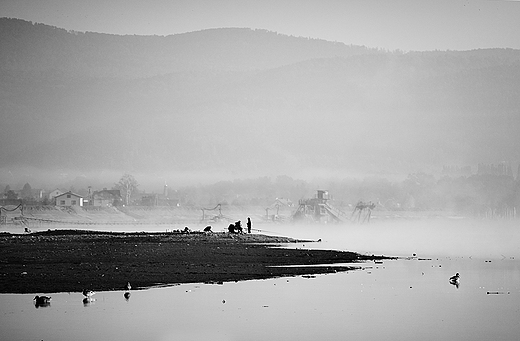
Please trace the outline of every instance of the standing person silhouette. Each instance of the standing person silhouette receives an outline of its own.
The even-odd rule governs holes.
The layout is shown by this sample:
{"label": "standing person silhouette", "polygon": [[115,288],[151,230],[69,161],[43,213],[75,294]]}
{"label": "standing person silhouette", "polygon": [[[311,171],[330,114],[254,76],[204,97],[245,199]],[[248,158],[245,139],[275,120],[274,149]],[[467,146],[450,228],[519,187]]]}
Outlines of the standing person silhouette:
{"label": "standing person silhouette", "polygon": [[251,227],[252,225],[250,217],[248,217],[247,220],[247,230],[250,235],[251,232]]}

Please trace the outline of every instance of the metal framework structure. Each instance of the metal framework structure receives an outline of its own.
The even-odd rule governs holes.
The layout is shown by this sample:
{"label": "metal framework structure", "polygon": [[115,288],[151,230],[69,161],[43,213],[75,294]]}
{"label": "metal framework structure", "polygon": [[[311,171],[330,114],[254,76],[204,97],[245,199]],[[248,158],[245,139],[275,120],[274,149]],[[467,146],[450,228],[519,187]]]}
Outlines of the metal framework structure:
{"label": "metal framework structure", "polygon": [[343,222],[346,214],[330,205],[328,202],[330,200],[327,190],[317,190],[317,193],[315,197],[310,199],[303,199],[299,200],[299,205],[296,211],[293,215],[293,220],[316,222],[324,223],[333,222]]}
{"label": "metal framework structure", "polygon": [[[217,204],[214,208],[201,208],[202,212],[202,216],[201,221],[202,222],[210,221],[217,222],[224,218],[224,216],[222,214],[221,204]],[[209,216],[206,213],[206,211],[215,211],[218,210],[218,214]]]}
{"label": "metal framework structure", "polygon": [[24,213],[23,209],[23,205],[21,202],[19,205],[12,208],[7,208],[3,206],[0,206],[0,225],[4,225],[8,223],[7,217],[9,213],[14,212],[18,209],[20,211],[20,215],[15,215],[11,217],[11,221],[14,223],[18,223],[21,221],[23,222]]}

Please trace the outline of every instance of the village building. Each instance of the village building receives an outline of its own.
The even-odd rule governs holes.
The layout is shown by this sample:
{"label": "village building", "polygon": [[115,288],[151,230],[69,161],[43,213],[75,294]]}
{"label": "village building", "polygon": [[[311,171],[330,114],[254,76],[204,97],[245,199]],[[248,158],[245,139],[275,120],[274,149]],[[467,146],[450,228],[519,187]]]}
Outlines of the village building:
{"label": "village building", "polygon": [[289,207],[293,207],[293,203],[290,199],[282,198],[276,198],[274,202],[271,205],[271,207],[282,207],[284,208]]}
{"label": "village building", "polygon": [[83,197],[70,191],[69,192],[63,193],[55,197],[55,205],[58,206],[66,207],[71,206],[83,206]]}
{"label": "village building", "polygon": [[165,183],[163,189],[163,194],[149,193],[141,193],[137,196],[140,196],[140,199],[136,200],[137,204],[143,206],[162,206],[179,207],[179,199],[170,197],[171,191]]}
{"label": "village building", "polygon": [[58,189],[54,189],[56,190],[51,191],[48,196],[49,201],[50,200],[54,200],[55,197],[60,195],[64,193],[64,192]]}
{"label": "village building", "polygon": [[280,198],[276,198],[275,200],[270,206],[265,209],[266,211],[266,219],[269,220],[275,220],[279,219],[280,211],[287,211],[292,209],[293,205],[292,201],[290,199]]}
{"label": "village building", "polygon": [[166,206],[175,207],[179,206],[179,200],[175,198],[170,198],[166,196],[159,194],[152,193],[150,194],[143,193],[139,201],[139,205],[144,206]]}
{"label": "village building", "polygon": [[100,191],[93,191],[92,198],[89,204],[98,207],[117,206],[121,205],[122,201],[120,190],[109,190],[105,188]]}

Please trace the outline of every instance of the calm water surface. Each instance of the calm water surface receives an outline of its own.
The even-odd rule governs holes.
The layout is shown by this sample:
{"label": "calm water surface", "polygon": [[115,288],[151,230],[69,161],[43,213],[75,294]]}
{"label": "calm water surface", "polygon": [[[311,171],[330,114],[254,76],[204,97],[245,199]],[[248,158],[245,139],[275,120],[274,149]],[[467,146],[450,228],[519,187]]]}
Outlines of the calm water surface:
{"label": "calm water surface", "polygon": [[[302,340],[438,340],[448,338],[463,340],[517,340],[520,333],[520,229],[511,223],[488,224],[474,222],[470,224],[457,222],[412,223],[392,225],[374,223],[369,225],[344,227],[272,226],[264,228],[272,233],[302,238],[322,238],[323,242],[300,244],[292,247],[345,249],[363,252],[407,257],[411,258],[377,264],[371,262],[363,264],[360,270],[308,278],[298,277],[231,283],[220,285],[191,284],[135,291],[127,301],[122,292],[97,292],[92,303],[84,304],[82,293],[53,293],[50,307],[35,308],[32,299],[34,295],[0,295],[0,340]],[[460,286],[453,286],[447,279],[458,271],[461,275]]]}

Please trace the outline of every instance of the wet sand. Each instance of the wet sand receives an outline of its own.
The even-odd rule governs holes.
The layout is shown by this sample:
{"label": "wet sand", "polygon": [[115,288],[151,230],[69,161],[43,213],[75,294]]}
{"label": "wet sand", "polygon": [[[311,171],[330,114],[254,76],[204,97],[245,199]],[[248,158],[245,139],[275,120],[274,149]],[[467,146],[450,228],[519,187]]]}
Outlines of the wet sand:
{"label": "wet sand", "polygon": [[[352,270],[351,266],[321,266],[325,264],[350,263],[389,257],[361,255],[355,252],[326,250],[290,249],[274,247],[285,243],[314,242],[309,240],[300,240],[255,234],[203,233],[123,233],[69,230],[51,230],[24,235],[4,233],[0,234],[1,269],[0,274],[0,293],[29,293],[80,292],[86,288],[96,291],[123,290],[128,281],[135,290],[155,286],[185,283],[217,283],[288,276],[309,275]],[[305,267],[285,267],[290,265],[305,265]]]}

